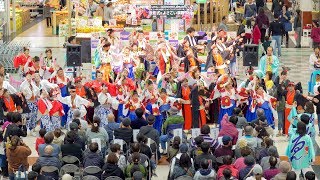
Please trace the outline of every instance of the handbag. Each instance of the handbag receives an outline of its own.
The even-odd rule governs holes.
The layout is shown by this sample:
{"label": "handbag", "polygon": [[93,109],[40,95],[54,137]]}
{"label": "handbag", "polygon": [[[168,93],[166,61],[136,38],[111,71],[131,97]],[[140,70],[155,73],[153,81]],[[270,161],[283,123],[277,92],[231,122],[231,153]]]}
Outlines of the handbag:
{"label": "handbag", "polygon": [[292,23],[291,22],[287,22],[285,23],[284,24],[284,30],[287,32],[292,31]]}
{"label": "handbag", "polygon": [[299,35],[298,34],[296,31],[294,35],[295,40],[297,40]]}
{"label": "handbag", "polygon": [[15,173],[15,178],[13,179],[18,180],[26,180],[27,178],[27,173],[24,166],[22,165],[20,165],[18,169]]}

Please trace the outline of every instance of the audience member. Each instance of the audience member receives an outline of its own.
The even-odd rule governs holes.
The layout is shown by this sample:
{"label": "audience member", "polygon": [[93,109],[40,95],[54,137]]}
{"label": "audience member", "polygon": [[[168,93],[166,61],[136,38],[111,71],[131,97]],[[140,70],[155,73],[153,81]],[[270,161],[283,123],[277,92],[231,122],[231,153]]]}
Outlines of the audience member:
{"label": "audience member", "polygon": [[103,173],[102,174],[101,179],[106,179],[107,177],[114,176],[118,177],[122,179],[125,179],[125,176],[122,170],[118,165],[118,160],[119,160],[116,154],[112,152],[109,155],[108,153],[107,161],[105,165],[104,165],[102,169]]}
{"label": "audience member", "polygon": [[218,137],[229,136],[232,138],[233,145],[235,145],[237,143],[238,139],[238,134],[239,134],[236,126],[238,121],[238,117],[236,116],[231,116],[228,121],[228,115],[224,115],[223,119],[221,121],[221,128]]}
{"label": "audience member", "polygon": [[276,157],[272,156],[269,159],[270,168],[265,170],[264,171],[264,178],[266,178],[266,180],[270,180],[275,177],[275,176],[281,172],[281,171],[275,166],[279,164],[278,159]]}
{"label": "audience member", "polygon": [[219,157],[229,155],[232,157],[234,156],[234,153],[232,149],[232,138],[229,136],[226,135],[222,137],[222,144],[223,142],[222,146],[221,146],[214,151],[214,156],[218,158]]}
{"label": "audience member", "polygon": [[238,178],[239,176],[239,172],[237,168],[236,170],[236,168],[232,163],[232,157],[230,156],[226,156],[224,157],[223,158],[223,165],[219,167],[219,169],[217,175],[217,179],[219,179],[223,177],[225,173],[224,172],[227,168],[230,172],[231,170],[231,176],[235,178]]}
{"label": "audience member", "polygon": [[[62,157],[69,155],[77,157],[82,163],[82,159],[83,155],[82,152],[81,145],[75,142],[75,139],[78,138],[78,137],[75,131],[69,131],[66,136],[65,139],[65,144],[62,145],[61,148]],[[69,124],[72,125],[73,123]]]}
{"label": "audience member", "polygon": [[44,137],[46,133],[46,129],[43,129],[43,128],[39,130],[39,137],[36,139],[35,148],[39,155],[38,148],[40,144],[44,144],[45,143],[44,138]]}
{"label": "audience member", "polygon": [[244,180],[248,177],[252,176],[253,174],[254,173],[250,170],[252,170],[254,165],[255,165],[255,161],[254,157],[249,155],[250,156],[245,157],[245,161],[244,161],[246,165],[246,167],[240,170],[239,173],[239,178],[240,180]]}
{"label": "audience member", "polygon": [[192,166],[192,162],[190,156],[186,153],[182,153],[180,157],[179,164],[175,166],[173,170],[170,175],[171,175],[171,178],[174,179],[178,178],[178,177],[186,175],[192,177],[194,176],[195,172]]}
{"label": "audience member", "polygon": [[44,137],[45,144],[44,142],[44,144],[40,144],[38,149],[39,155],[40,156],[44,156],[45,154],[45,152],[44,151],[46,146],[51,145],[53,147],[53,151],[52,156],[57,157],[58,159],[60,152],[61,154],[61,150],[59,145],[53,144],[54,136],[52,132],[48,132]]}
{"label": "audience member", "polygon": [[281,161],[279,165],[279,167],[280,173],[275,176],[274,179],[275,180],[286,180],[287,176],[287,174],[290,170],[291,172],[291,164],[289,162],[285,161]]}
{"label": "audience member", "polygon": [[194,167],[196,171],[200,169],[201,168],[201,164],[202,160],[205,160],[203,159],[210,161],[208,162],[212,162],[208,165],[210,165],[210,169],[214,169],[217,170],[216,157],[210,153],[210,144],[207,142],[202,142],[201,145],[202,154],[199,155],[195,157],[195,160]]}
{"label": "audience member", "polygon": [[108,119],[108,123],[106,127],[105,128],[108,134],[109,140],[110,143],[113,139],[114,134],[114,130],[120,128],[120,123],[115,122],[115,118],[113,114],[109,113],[111,114],[108,114],[107,119]]}
{"label": "audience member", "polygon": [[44,155],[39,157],[40,158],[38,158],[36,163],[42,166],[42,167],[45,166],[53,166],[58,168],[59,169],[61,168],[61,164],[60,160],[56,157],[52,155],[54,150],[52,146],[51,145],[47,145],[44,150]]}
{"label": "audience member", "polygon": [[88,149],[86,149],[83,155],[83,167],[85,168],[89,166],[96,166],[102,168],[102,167],[104,164],[104,162],[103,155],[99,149],[98,143],[94,142],[93,142],[89,144]]}
{"label": "audience member", "polygon": [[202,180],[205,179],[216,179],[216,174],[215,170],[213,170],[210,166],[210,160],[206,159],[202,159],[201,163],[201,167],[195,174],[193,178],[196,179]]}
{"label": "audience member", "polygon": [[134,129],[139,129],[144,126],[147,126],[148,124],[148,122],[143,118],[144,112],[145,111],[141,108],[137,108],[135,111],[135,113],[137,117],[134,121],[131,122],[131,128]]}

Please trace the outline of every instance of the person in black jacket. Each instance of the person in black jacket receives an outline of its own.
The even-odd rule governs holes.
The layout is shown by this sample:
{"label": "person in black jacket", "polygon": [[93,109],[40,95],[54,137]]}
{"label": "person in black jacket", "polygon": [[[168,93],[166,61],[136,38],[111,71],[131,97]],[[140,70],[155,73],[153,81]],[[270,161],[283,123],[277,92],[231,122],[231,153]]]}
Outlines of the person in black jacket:
{"label": "person in black jacket", "polygon": [[101,151],[99,151],[99,147],[97,143],[95,142],[91,142],[89,146],[89,149],[86,149],[83,156],[83,167],[85,168],[89,166],[96,166],[102,168],[103,164],[104,166],[104,160]]}
{"label": "person in black jacket", "polygon": [[143,118],[144,111],[142,110],[144,109],[138,108],[135,111],[135,113],[137,117],[134,121],[131,122],[131,128],[134,129],[139,129],[144,126],[148,125],[147,121]]}
{"label": "person in black jacket", "polygon": [[[274,40],[276,41],[276,45],[278,49],[278,55],[280,58],[281,54],[281,41],[282,35],[283,35],[285,31],[284,30],[284,26],[282,22],[280,21],[279,20],[279,15],[275,14],[274,17],[275,20],[274,21],[270,23],[269,33],[269,36],[272,36],[272,40]],[[274,54],[275,56],[275,52],[274,50]]]}
{"label": "person in black jacket", "polygon": [[77,157],[80,161],[82,161],[83,155],[83,153],[81,149],[81,145],[80,145],[75,142],[76,137],[77,139],[77,134],[73,131],[69,131],[66,136],[65,141],[65,145],[64,143],[61,147],[62,157],[69,155]]}
{"label": "person in black jacket", "polygon": [[102,179],[106,179],[107,177],[114,176],[118,177],[124,180],[125,178],[123,171],[119,168],[117,164],[118,162],[118,158],[116,154],[114,153],[110,153],[107,158],[107,162],[106,163],[103,167],[102,169],[103,171],[101,178]]}

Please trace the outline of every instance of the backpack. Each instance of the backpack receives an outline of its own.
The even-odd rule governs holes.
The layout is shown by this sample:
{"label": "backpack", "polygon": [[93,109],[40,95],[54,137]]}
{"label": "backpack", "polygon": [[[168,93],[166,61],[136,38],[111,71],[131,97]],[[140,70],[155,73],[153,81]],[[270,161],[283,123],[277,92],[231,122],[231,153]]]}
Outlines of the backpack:
{"label": "backpack", "polygon": [[145,178],[147,174],[147,171],[145,167],[141,164],[140,163],[138,164],[133,164],[133,163],[129,165],[125,168],[124,173],[126,177],[131,177],[131,173],[132,174],[136,171],[140,171],[144,176]]}

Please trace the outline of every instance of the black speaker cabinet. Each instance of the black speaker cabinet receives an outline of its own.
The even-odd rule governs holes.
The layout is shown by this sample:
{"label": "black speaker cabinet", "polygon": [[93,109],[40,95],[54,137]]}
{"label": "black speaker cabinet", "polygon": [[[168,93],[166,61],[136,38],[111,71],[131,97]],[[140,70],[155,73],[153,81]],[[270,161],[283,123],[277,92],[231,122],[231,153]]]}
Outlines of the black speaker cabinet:
{"label": "black speaker cabinet", "polygon": [[81,45],[67,45],[67,66],[70,67],[80,66],[82,65],[81,52]]}
{"label": "black speaker cabinet", "polygon": [[250,44],[245,44],[243,52],[243,66],[250,66],[257,67],[258,65],[258,50],[259,46],[258,45]]}

